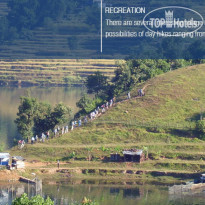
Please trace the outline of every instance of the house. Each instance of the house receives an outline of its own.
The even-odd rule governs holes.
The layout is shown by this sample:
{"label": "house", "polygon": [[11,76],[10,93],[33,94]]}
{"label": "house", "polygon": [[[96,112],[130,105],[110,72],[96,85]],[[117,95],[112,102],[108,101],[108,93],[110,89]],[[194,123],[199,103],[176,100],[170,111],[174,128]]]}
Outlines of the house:
{"label": "house", "polygon": [[110,156],[110,161],[117,162],[123,161],[126,162],[136,162],[140,163],[144,161],[145,159],[145,155],[143,151],[144,150],[138,149],[128,149],[130,150],[125,150],[121,153],[123,153],[123,156],[119,156],[121,155],[117,153],[111,153]]}
{"label": "house", "polygon": [[145,160],[145,156],[143,152],[143,150],[139,149],[132,149],[128,150],[125,150],[123,151],[124,159],[125,162],[138,162],[140,163]]}
{"label": "house", "polygon": [[20,169],[24,169],[25,167],[25,165],[24,158],[23,158],[20,156],[13,156],[12,159],[12,168]]}
{"label": "house", "polygon": [[120,154],[116,153],[115,154],[111,153],[110,156],[110,161],[113,161],[118,162],[122,159],[121,158]]}
{"label": "house", "polygon": [[9,153],[0,153],[0,165],[3,166],[8,166],[9,165],[10,155]]}

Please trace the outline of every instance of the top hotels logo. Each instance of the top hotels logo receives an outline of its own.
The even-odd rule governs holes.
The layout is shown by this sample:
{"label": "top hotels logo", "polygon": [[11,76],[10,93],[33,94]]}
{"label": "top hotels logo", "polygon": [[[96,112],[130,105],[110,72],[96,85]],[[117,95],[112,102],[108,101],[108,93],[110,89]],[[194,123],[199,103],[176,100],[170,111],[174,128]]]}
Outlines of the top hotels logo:
{"label": "top hotels logo", "polygon": [[194,10],[187,8],[183,7],[172,6],[168,7],[164,7],[156,9],[150,12],[144,17],[143,22],[144,25],[149,31],[154,32],[160,34],[160,33],[169,32],[171,36],[175,36],[171,34],[177,32],[183,32],[192,33],[199,30],[203,26],[204,22],[204,20],[201,14]]}

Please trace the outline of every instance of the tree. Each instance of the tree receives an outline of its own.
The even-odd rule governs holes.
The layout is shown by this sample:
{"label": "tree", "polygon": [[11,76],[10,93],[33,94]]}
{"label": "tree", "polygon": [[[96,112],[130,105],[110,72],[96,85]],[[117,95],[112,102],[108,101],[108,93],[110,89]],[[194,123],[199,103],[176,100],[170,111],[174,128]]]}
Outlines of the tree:
{"label": "tree", "polygon": [[47,131],[52,128],[52,124],[51,115],[52,109],[50,104],[46,103],[40,102],[38,106],[38,110],[34,119],[34,127],[33,129],[34,133],[39,135],[40,134],[46,131]]}
{"label": "tree", "polygon": [[106,89],[108,84],[107,77],[103,75],[103,74],[98,71],[93,75],[89,75],[86,80],[86,86],[88,90],[88,93],[96,93],[97,95],[101,92],[105,92]]}
{"label": "tree", "polygon": [[92,103],[92,100],[90,98],[89,99],[87,95],[85,95],[82,97],[81,98],[76,104],[76,106],[80,108],[84,111],[86,112],[86,108]]}
{"label": "tree", "polygon": [[18,109],[19,110],[17,114],[18,117],[17,118],[15,121],[16,125],[17,123],[17,128],[22,137],[26,139],[27,137],[30,138],[33,134],[34,119],[36,116],[38,112],[38,104],[37,99],[28,97],[20,97],[21,101],[20,105]]}
{"label": "tree", "polygon": [[16,124],[19,132],[22,136],[24,138],[30,138],[35,134],[40,134],[54,128],[57,124],[61,124],[66,122],[69,118],[71,113],[71,109],[63,104],[64,103],[60,103],[55,106],[53,110],[50,104],[41,102],[38,102],[37,99],[29,97],[21,97],[21,103],[18,109],[17,118],[15,121]]}
{"label": "tree", "polygon": [[64,103],[60,103],[56,105],[52,113],[51,114],[51,128],[54,128],[57,124],[61,124],[66,122],[66,120],[67,122],[69,118],[71,113],[71,109],[63,104]]}
{"label": "tree", "polygon": [[196,131],[200,134],[205,135],[205,120],[198,120],[196,123]]}
{"label": "tree", "polygon": [[148,151],[148,147],[144,146],[143,147],[143,151],[146,152],[146,159],[150,158],[149,157]]}

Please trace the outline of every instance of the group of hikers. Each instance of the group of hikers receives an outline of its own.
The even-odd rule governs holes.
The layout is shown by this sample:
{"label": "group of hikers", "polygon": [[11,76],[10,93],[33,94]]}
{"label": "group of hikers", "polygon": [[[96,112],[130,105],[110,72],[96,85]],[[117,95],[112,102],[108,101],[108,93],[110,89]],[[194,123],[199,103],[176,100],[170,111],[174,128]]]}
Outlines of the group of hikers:
{"label": "group of hikers", "polygon": [[[74,130],[76,127],[80,127],[84,124],[85,125],[90,121],[94,120],[95,119],[104,113],[116,103],[116,98],[114,97],[102,105],[97,107],[96,109],[89,114],[85,116],[81,119],[71,121],[71,124],[70,131]],[[69,125],[66,125],[60,128],[60,126],[55,127],[53,131],[48,131],[44,133],[41,133],[41,135],[36,135],[31,138],[31,144],[37,143],[38,142],[42,142],[42,143],[49,139],[51,136],[51,138],[61,136],[69,132]],[[23,140],[19,140],[18,144],[19,148],[21,148],[25,145],[25,141]],[[143,90],[144,89],[139,89],[138,92],[138,96],[144,96],[145,94]],[[131,99],[131,95],[129,91],[127,94],[127,99]],[[29,141],[29,139],[27,139],[27,144]]]}

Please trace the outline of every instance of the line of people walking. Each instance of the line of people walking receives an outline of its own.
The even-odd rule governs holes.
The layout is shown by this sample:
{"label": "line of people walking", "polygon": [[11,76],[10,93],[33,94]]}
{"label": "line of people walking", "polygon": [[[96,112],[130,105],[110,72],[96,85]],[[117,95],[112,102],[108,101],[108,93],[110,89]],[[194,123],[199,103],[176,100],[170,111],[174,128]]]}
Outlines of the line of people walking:
{"label": "line of people walking", "polygon": [[[96,109],[89,114],[85,116],[81,119],[76,120],[72,120],[70,126],[70,131],[73,131],[75,128],[80,127],[83,125],[85,125],[90,121],[94,120],[98,117],[104,113],[116,103],[116,99],[115,97],[113,98],[102,105],[97,107]],[[33,144],[39,142],[45,142],[45,140],[49,140],[50,138],[57,137],[61,136],[69,132],[69,125],[66,125],[62,127],[59,126],[55,127],[53,131],[48,131],[44,133],[43,133],[39,136],[37,135],[32,137],[31,140],[31,144]],[[138,96],[144,96],[145,94],[143,90],[144,89],[139,89],[138,92]],[[127,94],[127,98],[128,100],[131,99],[131,94],[129,91]],[[28,140],[27,141],[28,143]]]}

